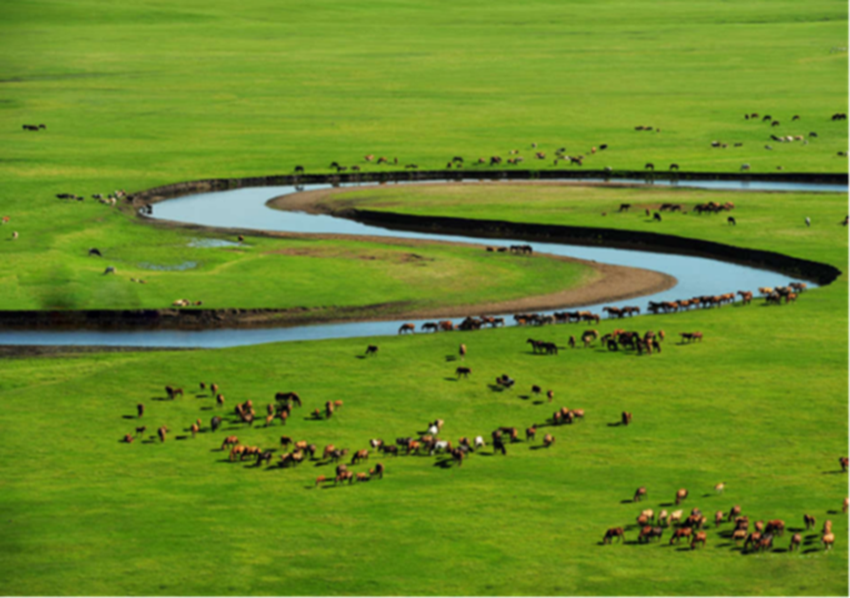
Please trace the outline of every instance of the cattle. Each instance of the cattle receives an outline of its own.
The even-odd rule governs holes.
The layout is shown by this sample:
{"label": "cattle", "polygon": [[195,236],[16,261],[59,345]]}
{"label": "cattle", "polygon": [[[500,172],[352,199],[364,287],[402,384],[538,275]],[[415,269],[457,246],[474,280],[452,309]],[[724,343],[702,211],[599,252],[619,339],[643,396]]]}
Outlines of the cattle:
{"label": "cattle", "polygon": [[412,323],[404,323],[399,329],[398,334],[402,334],[406,332],[411,334],[415,333],[415,325]]}
{"label": "cattle", "polygon": [[291,444],[293,443],[293,441],[291,437],[285,436],[281,436],[280,442],[282,446],[286,447]]}
{"label": "cattle", "polygon": [[323,483],[327,481],[327,479],[325,475],[321,475],[316,478],[315,486],[318,486]]}
{"label": "cattle", "polygon": [[374,345],[369,345],[365,353],[366,356],[372,355],[376,355],[378,351],[378,346]]}
{"label": "cattle", "polygon": [[220,450],[225,450],[225,448],[234,446],[239,444],[239,440],[238,437],[232,435],[226,437],[223,442]]}
{"label": "cattle", "polygon": [[623,528],[617,527],[619,528],[609,528],[604,535],[602,543],[605,544],[610,544],[615,537],[620,541],[624,541],[624,532]]}
{"label": "cattle", "polygon": [[679,504],[687,498],[688,494],[688,490],[683,488],[677,491],[675,499],[675,504],[677,505]]}
{"label": "cattle", "polygon": [[157,430],[157,431],[160,441],[164,443],[166,439],[166,435],[168,431],[167,427],[163,426]]}
{"label": "cattle", "polygon": [[145,407],[142,403],[138,403],[140,404],[137,404],[137,417],[140,418],[144,415]]}
{"label": "cattle", "polygon": [[734,225],[736,225],[736,220],[734,217],[730,216],[727,219],[727,224]]}
{"label": "cattle", "polygon": [[640,487],[636,490],[633,498],[633,502],[638,502],[642,500],[643,498],[647,496],[647,492],[646,488],[642,486],[643,487]]}
{"label": "cattle", "polygon": [[727,521],[732,521],[735,517],[739,516],[741,512],[741,507],[738,505],[734,505],[730,510],[729,514],[727,518]]}
{"label": "cattle", "polygon": [[134,437],[130,434],[126,434],[123,439],[123,442],[126,443],[131,443],[134,441]]}
{"label": "cattle", "polygon": [[653,215],[653,221],[662,222],[662,217],[660,213],[659,212],[655,212]]}
{"label": "cattle", "polygon": [[184,393],[182,388],[174,388],[170,386],[165,386],[165,390],[169,399],[174,399],[178,395],[183,396]]}
{"label": "cattle", "polygon": [[552,435],[547,433],[544,437],[543,442],[543,446],[547,448],[551,446],[554,443],[555,439]]}
{"label": "cattle", "polygon": [[821,542],[824,546],[824,549],[827,550],[831,549],[834,544],[834,535],[831,533],[826,533],[821,537]]}
{"label": "cattle", "polygon": [[459,380],[462,377],[467,378],[468,376],[471,372],[471,368],[464,366],[459,366],[456,370],[456,375]]}
{"label": "cattle", "polygon": [[197,423],[193,423],[190,428],[191,432],[193,439],[200,430],[200,428]]}
{"label": "cattle", "polygon": [[632,414],[631,412],[627,412],[623,411],[621,415],[621,424],[625,426],[630,424],[632,420]]}

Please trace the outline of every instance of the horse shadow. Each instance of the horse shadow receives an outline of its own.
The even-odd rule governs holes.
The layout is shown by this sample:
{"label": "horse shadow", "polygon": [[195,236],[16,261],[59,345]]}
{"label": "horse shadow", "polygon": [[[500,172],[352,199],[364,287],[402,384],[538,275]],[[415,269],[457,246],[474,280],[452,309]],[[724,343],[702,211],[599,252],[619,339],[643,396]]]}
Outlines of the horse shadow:
{"label": "horse shadow", "polygon": [[666,503],[659,503],[658,507],[670,507],[675,506],[675,503],[672,503],[668,502]]}
{"label": "horse shadow", "polygon": [[445,356],[446,361],[449,362],[457,361],[458,358],[456,356],[452,355],[449,355]]}
{"label": "horse shadow", "polygon": [[443,469],[450,469],[452,466],[452,461],[451,459],[448,459],[444,460],[437,461],[432,465],[435,467],[439,467]]}
{"label": "horse shadow", "polygon": [[634,501],[631,499],[627,499],[626,500],[622,500],[621,499],[620,504],[632,504]]}
{"label": "horse shadow", "polygon": [[123,415],[122,418],[125,419],[129,420],[132,419],[138,419],[136,416],[132,415]]}
{"label": "horse shadow", "polygon": [[202,394],[195,394],[195,398],[200,399],[204,398],[208,395]]}
{"label": "horse shadow", "polygon": [[775,548],[771,551],[774,553],[786,553],[790,551],[786,548]]}
{"label": "horse shadow", "polygon": [[454,377],[446,377],[445,376],[444,381],[454,382],[458,382],[459,380],[458,378]]}
{"label": "horse shadow", "polygon": [[831,475],[847,473],[845,471],[841,470],[833,470],[831,471],[823,471],[822,474],[827,475]]}
{"label": "horse shadow", "polygon": [[818,552],[819,549],[817,548],[808,548],[810,549],[803,550],[802,553],[805,554],[809,554],[813,553]]}
{"label": "horse shadow", "polygon": [[610,427],[618,427],[624,424],[621,423],[623,422],[616,422],[612,423],[607,423],[607,426]]}
{"label": "horse shadow", "polygon": [[185,440],[189,437],[186,435],[177,435],[179,436],[175,436],[175,440]]}
{"label": "horse shadow", "polygon": [[322,417],[321,416],[311,415],[312,416],[304,417],[303,419],[304,421],[315,422],[319,422],[324,421]]}
{"label": "horse shadow", "polygon": [[833,515],[837,515],[841,513],[840,512],[836,510],[829,510],[828,509],[827,514]]}
{"label": "horse shadow", "polygon": [[545,448],[549,448],[542,445],[539,445],[535,446],[531,446],[530,445],[529,450],[539,450]]}
{"label": "horse shadow", "polygon": [[542,400],[537,400],[532,402],[533,405],[542,405],[546,403]]}
{"label": "horse shadow", "polygon": [[693,549],[688,546],[683,546],[685,547],[677,547],[676,551],[679,552],[692,551]]}
{"label": "horse shadow", "polygon": [[503,392],[504,388],[498,385],[490,384],[488,384],[488,387],[491,391],[496,392]]}
{"label": "horse shadow", "polygon": [[156,441],[153,439],[149,439],[148,440],[144,440],[143,439],[142,444],[155,444]]}
{"label": "horse shadow", "polygon": [[719,549],[721,548],[725,548],[733,545],[733,543],[726,542],[724,543],[720,543],[715,545],[715,548]]}
{"label": "horse shadow", "polygon": [[519,398],[523,400],[527,400],[531,398],[530,395],[518,395],[518,399]]}
{"label": "horse shadow", "polygon": [[204,406],[199,409],[203,411],[208,411],[213,410],[213,407],[211,406]]}
{"label": "horse shadow", "polygon": [[793,532],[801,532],[805,531],[804,528],[798,527],[787,527],[788,531]]}
{"label": "horse shadow", "polygon": [[354,358],[362,360],[366,359],[366,356],[364,355],[358,355]]}

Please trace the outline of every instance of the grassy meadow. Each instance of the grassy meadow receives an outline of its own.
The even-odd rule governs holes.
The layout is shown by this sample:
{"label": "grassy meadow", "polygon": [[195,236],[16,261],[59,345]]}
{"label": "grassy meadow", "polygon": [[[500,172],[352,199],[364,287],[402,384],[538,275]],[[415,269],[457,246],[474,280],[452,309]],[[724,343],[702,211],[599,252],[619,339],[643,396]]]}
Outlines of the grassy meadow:
{"label": "grassy meadow", "polygon": [[[529,335],[563,345],[584,325],[278,344],[209,351],[58,353],[4,358],[0,364],[0,595],[848,595],[848,522],[840,507],[849,489],[837,459],[848,452],[848,289],[847,275],[782,307],[742,306],[629,320],[628,328],[667,331],[662,353],[646,356],[579,348],[553,356],[533,355],[525,342]],[[829,118],[848,109],[847,4],[836,0],[603,2],[418,2],[378,0],[366,3],[190,0],[171,5],[154,0],[0,0],[0,217],[0,309],[165,307],[177,298],[202,299],[205,307],[362,306],[382,302],[428,306],[519,296],[528,285],[554,290],[586,281],[587,271],[547,260],[501,260],[465,248],[249,237],[243,247],[190,247],[204,233],[149,225],[89,198],[121,187],[129,192],[183,180],[288,173],[299,163],[309,172],[328,172],[331,160],[368,171],[443,167],[453,155],[473,159],[520,150],[524,168],[551,168],[555,148],[576,154],[607,143],[584,168],[641,169],[646,162],[688,170],[774,172],[847,172],[847,124]],[[339,201],[399,212],[649,230],[775,251],[847,268],[846,196],[502,185],[355,191]],[[280,453],[280,435],[360,450],[373,438],[415,436],[434,418],[445,419],[444,438],[489,434],[495,427],[540,425],[537,442],[509,445],[507,457],[483,450],[456,467],[437,457],[372,457],[355,472],[384,462],[385,479],[316,489],[315,477],[332,473],[332,465],[312,462],[290,469],[229,462],[219,447],[225,434]],[[727,536],[731,526],[710,527],[705,548],[636,543],[635,518],[643,508],[666,509],[681,486],[691,491],[684,508],[700,507],[708,517],[739,503],[752,520],[782,518],[790,527],[772,552],[744,555]],[[262,414],[276,391],[297,390],[306,403],[284,427],[229,423],[213,434],[208,419],[249,398]],[[669,201],[690,204],[719,199],[735,202],[736,228],[719,216],[672,215],[652,224],[639,209]],[[806,512],[834,522],[835,548],[825,553],[813,531],[798,555],[784,551]],[[564,428],[543,425],[559,406],[585,409],[586,420]],[[312,421],[307,415],[330,399],[345,402],[331,420]],[[102,277],[104,263],[84,253],[92,246],[107,251],[120,276]],[[469,380],[453,377],[460,342],[468,345]],[[227,407],[196,390],[201,380],[220,384]],[[625,545],[599,545],[611,526],[627,526]],[[518,380],[514,391],[497,392],[488,385],[504,372]],[[677,332],[702,330],[704,342],[678,345]],[[556,392],[552,405],[529,394],[533,383]],[[364,163],[364,154],[399,158],[398,167]],[[771,143],[769,135],[805,135],[809,143]],[[167,383],[187,389],[184,398],[162,400]],[[780,126],[742,118],[751,111],[774,116]],[[164,445],[149,438],[161,424],[172,430]],[[649,489],[643,504],[628,503],[638,485]],[[148,429],[129,445],[119,440],[142,424]],[[56,200],[63,191],[88,196],[83,203]],[[623,410],[634,412],[631,426],[614,426]],[[186,430],[199,417],[205,429],[194,439]],[[537,448],[546,431],[557,437],[550,449]],[[377,357],[360,358],[369,343],[381,345]],[[20,125],[41,123],[48,129],[24,132]],[[632,213],[615,214],[620,203],[633,203]],[[622,324],[602,321],[600,334]]]}

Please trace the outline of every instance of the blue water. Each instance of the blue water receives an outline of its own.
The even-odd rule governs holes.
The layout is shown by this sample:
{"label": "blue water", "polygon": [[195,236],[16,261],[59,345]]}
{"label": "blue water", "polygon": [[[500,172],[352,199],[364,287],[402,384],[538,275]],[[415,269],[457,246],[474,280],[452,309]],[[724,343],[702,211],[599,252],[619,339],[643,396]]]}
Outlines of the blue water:
{"label": "blue water", "polygon": [[[198,194],[153,205],[153,218],[208,226],[306,233],[327,233],[439,240],[501,246],[527,243],[517,239],[481,239],[470,237],[389,230],[340,218],[271,209],[265,205],[270,199],[297,191],[291,186],[245,188],[222,192]],[[182,331],[14,331],[0,333],[0,344],[67,345],[220,348],[275,342],[395,335],[402,322],[414,322],[419,329],[424,320],[390,320],[386,321],[314,325],[285,328]],[[677,284],[669,290],[636,299],[605,303],[605,305],[637,305],[644,309],[649,301],[665,301],[787,284],[789,277],[769,271],[703,258],[627,250],[534,242],[535,253],[546,253],[617,265],[645,268],[669,274],[677,279]],[[687,181],[688,186],[721,189],[820,191],[847,192],[847,186],[786,183],[748,183],[721,181]],[[603,304],[568,307],[599,311]],[[308,189],[326,188],[330,185],[315,185]],[[507,316],[512,314],[488,314]]]}

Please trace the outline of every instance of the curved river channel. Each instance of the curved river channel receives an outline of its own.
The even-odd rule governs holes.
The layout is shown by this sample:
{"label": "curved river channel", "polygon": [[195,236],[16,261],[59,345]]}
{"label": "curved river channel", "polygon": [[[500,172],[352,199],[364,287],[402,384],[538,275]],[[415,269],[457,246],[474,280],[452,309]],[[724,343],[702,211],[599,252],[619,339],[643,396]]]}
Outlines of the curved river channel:
{"label": "curved river channel", "polygon": [[[194,195],[154,204],[152,217],[165,220],[219,227],[307,233],[329,233],[452,241],[497,246],[527,243],[516,239],[487,239],[392,230],[335,217],[276,210],[266,206],[267,201],[281,195],[298,192],[294,186],[257,187]],[[196,331],[156,330],[128,331],[0,331],[0,345],[49,345],[220,348],[277,342],[394,335],[402,322],[415,322],[418,330],[424,320],[384,321],[323,324],[282,328],[248,329],[220,329]],[[660,301],[786,284],[790,278],[778,273],[704,258],[628,250],[533,242],[534,251],[618,265],[653,269],[674,276],[678,282],[673,288],[656,294],[607,304],[611,305],[638,304],[643,310],[649,300]],[[686,186],[716,189],[847,192],[847,185],[717,181],[688,181]],[[603,304],[569,307],[599,311]],[[325,188],[331,185],[311,185],[309,190]],[[201,242],[202,246],[217,246],[215,242]]]}

